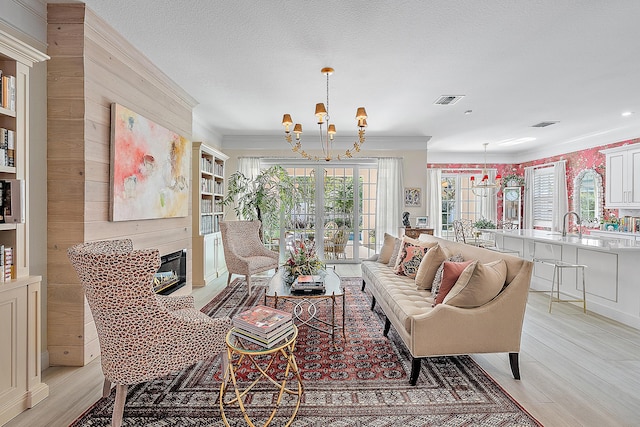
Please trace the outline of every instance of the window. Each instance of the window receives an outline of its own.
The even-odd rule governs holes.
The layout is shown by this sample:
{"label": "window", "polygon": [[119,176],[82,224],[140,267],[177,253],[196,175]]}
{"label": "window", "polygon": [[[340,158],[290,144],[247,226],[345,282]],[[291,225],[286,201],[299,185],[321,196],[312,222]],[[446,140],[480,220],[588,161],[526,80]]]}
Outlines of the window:
{"label": "window", "polygon": [[534,170],[534,175],[533,196],[534,200],[533,211],[533,223],[534,227],[538,227],[551,228],[552,222],[554,187],[554,167],[546,167]]}
{"label": "window", "polygon": [[471,185],[470,178],[473,174],[461,173],[456,174],[443,174],[441,183],[442,189],[442,236],[453,235],[453,221],[457,219],[469,219],[474,222],[482,217],[481,208],[482,198],[475,196],[471,190]]}

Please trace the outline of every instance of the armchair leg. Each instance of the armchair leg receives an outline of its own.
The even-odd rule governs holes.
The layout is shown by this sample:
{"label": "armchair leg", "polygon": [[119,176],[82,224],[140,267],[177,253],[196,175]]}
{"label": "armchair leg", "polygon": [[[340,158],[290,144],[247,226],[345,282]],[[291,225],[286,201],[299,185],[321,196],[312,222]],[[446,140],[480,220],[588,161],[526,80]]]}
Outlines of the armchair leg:
{"label": "armchair leg", "polygon": [[229,286],[231,281],[232,275],[232,274],[230,271],[228,274],[227,287]]}
{"label": "armchair leg", "polygon": [[511,368],[514,379],[519,380],[520,380],[519,361],[519,353],[509,353],[510,366]]}
{"label": "armchair leg", "polygon": [[391,325],[390,321],[388,317],[386,317],[385,322],[385,324],[383,334],[385,337],[387,336]]}
{"label": "armchair leg", "polygon": [[366,284],[366,283],[363,278],[362,284],[361,291],[364,292]]}
{"label": "armchair leg", "polygon": [[125,384],[116,384],[116,393],[113,412],[112,415],[112,427],[122,427],[123,414],[127,393],[128,386]]}
{"label": "armchair leg", "polygon": [[410,385],[415,386],[420,372],[421,366],[421,358],[414,358],[416,357],[412,358],[412,364],[410,378]]}
{"label": "armchair leg", "polygon": [[372,296],[372,301],[371,308],[372,312],[375,306],[376,302],[375,296]]}
{"label": "armchair leg", "polygon": [[220,353],[221,361],[221,376],[223,384],[226,386],[229,376],[229,360],[228,353],[225,349]]}
{"label": "armchair leg", "polygon": [[103,391],[102,395],[103,397],[107,397],[110,395],[111,389],[111,383],[106,377],[103,384]]}

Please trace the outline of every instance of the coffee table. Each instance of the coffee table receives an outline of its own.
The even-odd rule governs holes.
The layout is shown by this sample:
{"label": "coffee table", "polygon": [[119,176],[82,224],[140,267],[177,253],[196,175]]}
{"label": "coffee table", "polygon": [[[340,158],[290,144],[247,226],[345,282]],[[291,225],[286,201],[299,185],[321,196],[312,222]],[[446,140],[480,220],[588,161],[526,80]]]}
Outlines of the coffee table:
{"label": "coffee table", "polygon": [[[325,292],[296,292],[291,290],[291,285],[287,284],[283,275],[283,269],[280,269],[270,280],[264,296],[264,304],[267,305],[267,298],[274,300],[274,308],[278,308],[279,300],[291,301],[294,305],[293,310],[293,317],[299,325],[305,325],[311,328],[331,335],[332,341],[335,348],[335,331],[342,329],[343,338],[345,338],[345,320],[346,314],[344,290],[341,285],[341,281],[334,269],[327,269],[324,278]],[[320,318],[318,310],[318,304],[323,301],[331,301],[331,319]],[[341,299],[342,307],[341,327],[336,321],[336,299]]]}

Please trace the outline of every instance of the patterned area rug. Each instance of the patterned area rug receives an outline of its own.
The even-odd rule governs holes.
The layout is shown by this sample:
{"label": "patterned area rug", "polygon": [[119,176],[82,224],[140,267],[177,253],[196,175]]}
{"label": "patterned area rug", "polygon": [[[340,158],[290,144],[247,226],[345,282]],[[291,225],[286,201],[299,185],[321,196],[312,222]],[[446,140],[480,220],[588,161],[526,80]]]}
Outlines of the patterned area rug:
{"label": "patterned area rug", "polygon": [[[304,326],[300,326],[295,355],[303,380],[304,392],[298,413],[292,425],[301,427],[396,426],[541,426],[468,356],[431,358],[424,360],[417,386],[409,386],[410,356],[392,327],[387,339],[382,333],[384,322],[381,312],[370,310],[370,296],[360,291],[361,278],[342,278],[346,293],[346,339],[338,335],[334,346],[329,335]],[[223,426],[219,409],[220,367],[218,358],[211,358],[176,374],[154,381],[130,387],[124,412],[124,426]],[[247,307],[263,303],[264,282],[256,281],[252,295],[248,297],[244,280],[237,280],[202,309],[212,317],[230,316]],[[256,425],[263,425],[276,402],[273,386],[260,382],[247,397],[246,404],[249,415]],[[115,391],[110,396],[100,400],[71,426],[109,426]],[[284,397],[271,426],[285,426],[292,412],[295,402]],[[231,408],[224,411],[232,427],[247,425],[239,410]],[[256,373],[247,363],[238,368],[238,377],[243,384],[254,379]],[[328,315],[330,306],[324,303],[319,305],[319,316]],[[292,308],[278,304],[283,310]]]}

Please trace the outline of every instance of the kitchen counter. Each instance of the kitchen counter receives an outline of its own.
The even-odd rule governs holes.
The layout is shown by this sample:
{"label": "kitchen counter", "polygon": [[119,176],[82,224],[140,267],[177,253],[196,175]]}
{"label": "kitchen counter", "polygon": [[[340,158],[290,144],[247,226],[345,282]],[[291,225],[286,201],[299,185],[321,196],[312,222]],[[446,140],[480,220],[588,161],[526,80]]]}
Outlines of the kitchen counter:
{"label": "kitchen counter", "polygon": [[582,238],[574,234],[570,234],[562,237],[562,233],[540,230],[523,229],[525,230],[483,230],[486,232],[491,232],[497,235],[503,235],[544,242],[544,241],[560,243],[566,245],[611,251],[624,251],[628,250],[640,252],[640,241],[628,239],[623,237],[617,238],[614,236],[605,236],[583,235]]}
{"label": "kitchen counter", "polygon": [[[582,264],[587,266],[585,273],[587,300],[587,310],[597,313],[633,327],[640,329],[640,283],[637,278],[640,264],[640,241],[616,237],[586,235],[580,238],[576,235],[563,236],[558,232],[524,229],[526,230],[482,230],[494,234],[497,247],[518,253],[522,257],[529,260],[536,258],[554,259],[576,264]],[[530,288],[537,290],[550,290],[553,273],[553,266],[535,263]],[[568,269],[563,275],[563,282],[560,290],[565,296],[581,298],[582,294],[581,286],[582,280],[578,273]]]}

